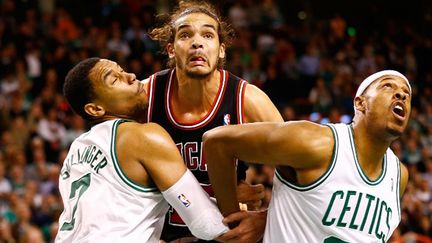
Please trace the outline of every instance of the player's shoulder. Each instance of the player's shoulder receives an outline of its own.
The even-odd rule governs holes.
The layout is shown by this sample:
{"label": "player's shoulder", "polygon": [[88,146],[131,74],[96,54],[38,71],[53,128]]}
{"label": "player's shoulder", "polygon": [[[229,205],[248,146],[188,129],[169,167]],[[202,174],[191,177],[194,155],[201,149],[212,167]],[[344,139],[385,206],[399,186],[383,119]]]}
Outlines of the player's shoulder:
{"label": "player's shoulder", "polygon": [[408,169],[405,164],[400,161],[399,160],[400,166],[400,170],[402,179],[403,181],[406,177],[406,181],[407,179],[408,181],[409,173]]}
{"label": "player's shoulder", "polygon": [[158,124],[154,123],[146,123],[128,122],[121,124],[118,130],[117,139],[119,141],[127,142],[128,146],[135,147],[135,146],[142,147],[145,143],[146,147],[153,147],[158,144],[168,142],[172,140],[170,136],[166,130]]}
{"label": "player's shoulder", "polygon": [[152,76],[155,76],[156,78],[166,76],[170,74],[172,70],[173,69],[166,69],[159,71],[153,74]]}
{"label": "player's shoulder", "polygon": [[229,78],[240,81],[246,81],[248,84],[248,81],[232,73],[227,70],[223,69],[221,69],[219,70],[223,73],[226,73],[227,74]]}
{"label": "player's shoulder", "polygon": [[406,189],[408,182],[409,178],[409,174],[408,169],[402,162],[398,162],[400,163],[401,182],[400,180],[400,196],[402,197]]}
{"label": "player's shoulder", "polygon": [[248,83],[246,84],[246,88],[245,92],[247,93],[256,94],[265,94],[259,87],[253,84]]}
{"label": "player's shoulder", "polygon": [[162,133],[166,132],[164,128],[162,128],[159,124],[151,122],[147,123],[140,123],[132,121],[131,122],[127,122],[123,123],[122,124],[121,126],[124,131],[125,132],[129,132],[138,135],[146,135],[149,133]]}
{"label": "player's shoulder", "polygon": [[169,75],[170,71],[172,71],[172,69],[166,69],[159,71],[140,81],[145,84],[149,83],[153,76],[154,77],[155,77],[157,81],[159,77],[161,77]]}
{"label": "player's shoulder", "polygon": [[269,101],[270,101],[270,99],[266,93],[259,87],[255,85],[250,83],[246,83],[245,88],[245,98],[246,100],[255,101],[255,100],[259,102],[263,100],[263,99]]}

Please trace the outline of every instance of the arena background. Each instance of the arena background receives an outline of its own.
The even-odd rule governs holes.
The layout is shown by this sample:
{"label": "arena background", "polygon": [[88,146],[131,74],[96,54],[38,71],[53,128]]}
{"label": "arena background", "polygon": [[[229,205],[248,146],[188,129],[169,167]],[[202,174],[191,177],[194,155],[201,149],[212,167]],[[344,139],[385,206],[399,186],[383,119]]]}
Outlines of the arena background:
{"label": "arena background", "polygon": [[[391,242],[431,242],[432,232],[431,219],[432,155],[432,3],[426,0],[394,1],[370,1],[238,0],[213,1],[237,31],[236,39],[228,53],[226,69],[262,88],[278,107],[286,120],[306,119],[321,123],[334,122],[350,122],[352,115],[352,97],[360,81],[373,72],[389,68],[402,72],[410,79],[413,89],[412,115],[408,130],[403,137],[393,143],[392,147],[396,154],[409,168],[410,180],[402,202],[402,221]],[[0,0],[0,242],[53,242],[57,228],[57,219],[62,210],[62,203],[57,188],[58,175],[67,149],[73,139],[88,128],[88,124],[72,113],[61,94],[61,88],[66,73],[77,62],[87,57],[96,56],[113,59],[142,79],[164,68],[166,57],[161,54],[158,44],[149,39],[147,33],[150,28],[156,26],[155,15],[169,11],[175,5],[175,1],[103,0],[94,1],[74,0]],[[264,183],[267,187],[267,204],[270,197],[273,169],[265,166],[255,166],[248,172],[254,177],[252,183]]]}

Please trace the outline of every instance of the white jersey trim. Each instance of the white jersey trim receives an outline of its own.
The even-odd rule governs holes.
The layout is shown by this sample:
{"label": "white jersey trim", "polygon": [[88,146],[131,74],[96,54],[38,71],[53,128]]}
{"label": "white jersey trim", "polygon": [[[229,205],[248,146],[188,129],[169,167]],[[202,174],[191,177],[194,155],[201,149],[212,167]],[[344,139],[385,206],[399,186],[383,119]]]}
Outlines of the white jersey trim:
{"label": "white jersey trim", "polygon": [[338,155],[339,141],[336,130],[332,124],[327,124],[327,126],[331,129],[333,136],[334,140],[334,144],[332,156],[329,166],[326,172],[313,182],[309,184],[301,186],[300,185],[296,185],[284,179],[282,175],[278,173],[277,169],[275,170],[275,174],[278,179],[284,184],[291,188],[292,189],[299,191],[306,191],[311,190],[315,188],[324,182],[329,176],[333,170],[335,166]]}
{"label": "white jersey trim", "polygon": [[138,191],[143,192],[152,192],[159,191],[158,188],[154,187],[145,187],[141,185],[138,184],[126,176],[121,167],[118,160],[116,150],[116,136],[119,123],[120,124],[124,122],[126,122],[126,120],[116,120],[113,124],[112,128],[111,149],[111,155],[116,173],[120,177],[122,181],[132,188]]}
{"label": "white jersey trim", "polygon": [[243,80],[241,80],[239,86],[240,87],[238,92],[237,93],[237,106],[238,124],[243,124],[244,122],[244,93],[246,88],[247,82]]}
{"label": "white jersey trim", "polygon": [[154,104],[154,100],[155,84],[156,86],[155,81],[156,75],[151,75],[149,79],[149,89],[148,94],[149,98],[148,99],[149,103],[148,106],[147,119],[150,123],[152,117],[152,113]]}
{"label": "white jersey trim", "polygon": [[176,126],[185,129],[192,129],[200,127],[208,123],[214,116],[218,110],[221,102],[224,96],[227,80],[227,76],[228,76],[225,70],[220,70],[222,78],[222,80],[220,83],[221,87],[219,89],[218,94],[216,100],[213,105],[212,109],[205,117],[205,118],[198,122],[190,125],[181,124],[176,121],[171,111],[170,99],[171,95],[171,88],[172,80],[174,72],[174,68],[171,72],[168,84],[165,100],[166,105],[166,109],[169,120]]}

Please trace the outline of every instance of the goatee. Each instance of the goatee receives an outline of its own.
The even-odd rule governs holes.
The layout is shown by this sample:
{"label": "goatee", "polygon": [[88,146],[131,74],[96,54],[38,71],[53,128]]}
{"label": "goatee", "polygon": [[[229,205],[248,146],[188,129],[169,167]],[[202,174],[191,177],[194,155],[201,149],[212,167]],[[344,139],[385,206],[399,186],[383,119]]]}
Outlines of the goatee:
{"label": "goatee", "polygon": [[[189,78],[194,79],[203,79],[208,78],[211,74],[213,72],[200,73],[198,72],[186,71],[186,74]],[[214,71],[213,69],[212,71]]]}

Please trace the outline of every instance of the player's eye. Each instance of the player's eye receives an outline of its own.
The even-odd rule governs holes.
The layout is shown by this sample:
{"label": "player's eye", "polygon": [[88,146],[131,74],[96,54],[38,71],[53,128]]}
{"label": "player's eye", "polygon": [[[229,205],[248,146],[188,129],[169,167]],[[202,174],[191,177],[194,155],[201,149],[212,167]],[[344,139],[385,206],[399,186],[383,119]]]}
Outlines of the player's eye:
{"label": "player's eye", "polygon": [[214,35],[210,33],[206,33],[205,35],[204,33],[204,38],[210,39],[214,37]]}
{"label": "player's eye", "polygon": [[182,32],[184,33],[180,33],[179,36],[180,39],[185,39],[189,37],[189,34],[186,32]]}

